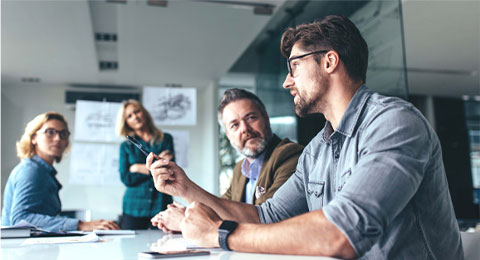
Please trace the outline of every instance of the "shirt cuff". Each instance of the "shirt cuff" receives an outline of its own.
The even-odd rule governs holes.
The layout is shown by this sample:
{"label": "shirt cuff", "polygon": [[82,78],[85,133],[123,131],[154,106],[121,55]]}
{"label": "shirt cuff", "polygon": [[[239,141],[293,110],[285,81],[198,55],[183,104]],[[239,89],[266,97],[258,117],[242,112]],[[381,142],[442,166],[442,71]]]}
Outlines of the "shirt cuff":
{"label": "shirt cuff", "polygon": [[66,218],[65,221],[63,229],[65,231],[73,231],[78,230],[78,225],[79,221],[78,219],[70,218]]}
{"label": "shirt cuff", "polygon": [[261,224],[264,224],[268,222],[265,219],[261,206],[257,205],[254,206],[258,209],[257,210],[258,214]]}
{"label": "shirt cuff", "polygon": [[359,217],[355,215],[354,211],[350,209],[343,203],[334,200],[327,205],[323,209],[324,214],[328,220],[338,228],[347,238],[354,249],[358,257],[360,257],[367,251],[371,248],[373,244],[371,240],[365,237],[356,227],[359,223]]}

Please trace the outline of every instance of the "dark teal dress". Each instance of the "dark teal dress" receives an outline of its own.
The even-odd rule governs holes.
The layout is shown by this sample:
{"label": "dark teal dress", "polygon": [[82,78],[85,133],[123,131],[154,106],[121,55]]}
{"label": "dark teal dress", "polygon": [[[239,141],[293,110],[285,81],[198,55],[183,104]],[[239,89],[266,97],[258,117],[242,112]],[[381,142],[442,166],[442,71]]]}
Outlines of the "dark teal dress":
{"label": "dark teal dress", "polygon": [[[172,196],[158,192],[155,188],[153,179],[151,175],[146,175],[138,173],[133,173],[129,171],[130,166],[137,163],[145,164],[146,160],[146,156],[130,142],[124,141],[120,147],[120,156],[119,160],[120,166],[119,168],[121,181],[127,186],[123,200],[123,213],[135,217],[146,217],[150,218],[157,214],[160,211],[166,209],[166,205],[172,203]],[[144,141],[135,134],[135,138],[144,145],[148,152],[152,152],[158,155],[165,150],[170,150],[174,155],[173,137],[169,134],[164,132],[164,141],[156,144],[152,145]]]}

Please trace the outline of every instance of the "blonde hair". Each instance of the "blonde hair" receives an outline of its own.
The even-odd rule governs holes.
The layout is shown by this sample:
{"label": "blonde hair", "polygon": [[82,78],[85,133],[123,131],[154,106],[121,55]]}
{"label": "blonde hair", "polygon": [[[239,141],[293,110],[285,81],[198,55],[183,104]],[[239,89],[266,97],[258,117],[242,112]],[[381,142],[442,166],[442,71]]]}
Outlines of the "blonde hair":
{"label": "blonde hair", "polygon": [[143,112],[146,126],[146,130],[151,134],[152,134],[152,138],[150,142],[151,144],[156,143],[163,141],[164,136],[163,132],[154,125],[153,120],[150,114],[139,101],[132,99],[128,99],[130,100],[123,101],[120,109],[117,115],[116,130],[116,134],[120,136],[126,137],[128,135],[133,136],[136,132],[127,124],[125,116],[125,110],[127,106],[132,105],[136,106]]}
{"label": "blonde hair", "polygon": [[[24,133],[19,141],[16,142],[17,156],[22,160],[28,158],[32,158],[35,154],[35,147],[32,143],[32,139],[38,130],[42,128],[45,123],[50,120],[57,120],[61,122],[65,125],[67,132],[68,130],[68,124],[63,115],[59,113],[55,112],[48,112],[37,115],[34,119],[27,123]],[[61,161],[62,156],[54,158],[57,163]],[[69,141],[67,138],[67,148],[69,145]]]}

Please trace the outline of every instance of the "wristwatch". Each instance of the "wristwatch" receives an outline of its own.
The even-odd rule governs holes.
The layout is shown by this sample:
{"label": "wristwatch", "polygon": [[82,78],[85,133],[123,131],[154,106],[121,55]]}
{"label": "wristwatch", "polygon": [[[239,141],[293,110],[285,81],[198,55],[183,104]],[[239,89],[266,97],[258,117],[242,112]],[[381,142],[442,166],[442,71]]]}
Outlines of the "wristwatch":
{"label": "wristwatch", "polygon": [[238,224],[237,222],[228,220],[224,220],[218,229],[218,236],[219,244],[222,249],[231,251],[231,250],[228,246],[227,239],[230,234],[237,228]]}

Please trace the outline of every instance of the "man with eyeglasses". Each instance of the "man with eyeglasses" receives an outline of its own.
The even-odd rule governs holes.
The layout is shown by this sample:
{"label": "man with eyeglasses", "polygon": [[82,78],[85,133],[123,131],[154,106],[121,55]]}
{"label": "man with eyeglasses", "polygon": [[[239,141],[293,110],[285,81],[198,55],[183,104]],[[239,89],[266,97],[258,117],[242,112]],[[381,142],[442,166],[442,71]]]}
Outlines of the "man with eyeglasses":
{"label": "man with eyeglasses", "polygon": [[191,202],[181,226],[184,236],[202,246],[218,246],[235,251],[330,256],[349,259],[463,259],[462,243],[448,189],[438,137],[420,112],[410,104],[398,98],[386,97],[370,91],[365,85],[368,60],[368,47],[360,32],[348,18],[341,16],[328,16],[320,21],[286,29],[281,41],[281,52],[287,58],[288,74],[283,85],[294,96],[295,110],[299,116],[322,112],[327,120],[326,125],[308,145],[300,156],[295,174],[275,193],[272,199],[259,206],[222,202],[209,197],[186,177],[185,173],[172,162],[160,160],[152,164],[153,154],[147,160],[158,190],[182,197]]}

